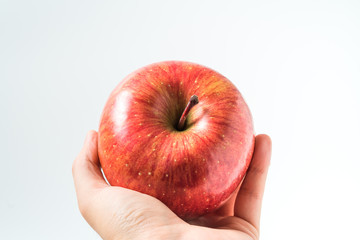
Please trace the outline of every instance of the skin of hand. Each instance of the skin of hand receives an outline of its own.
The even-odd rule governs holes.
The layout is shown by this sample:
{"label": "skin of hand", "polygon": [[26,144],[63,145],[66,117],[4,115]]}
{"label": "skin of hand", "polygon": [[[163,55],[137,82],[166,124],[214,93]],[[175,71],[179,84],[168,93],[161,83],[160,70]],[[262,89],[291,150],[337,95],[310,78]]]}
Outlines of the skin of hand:
{"label": "skin of hand", "polygon": [[201,217],[190,222],[186,222],[179,218],[164,204],[151,196],[127,189],[108,185],[103,177],[98,156],[97,145],[98,135],[96,131],[90,131],[87,135],[83,148],[73,163],[72,169],[78,203],[81,214],[89,224],[105,240],[120,239],[218,239],[254,240],[259,238],[259,227],[261,207],[265,184],[271,156],[271,139],[266,135],[257,135],[255,141],[255,148],[253,157],[246,175],[241,185],[224,205],[215,212]]}

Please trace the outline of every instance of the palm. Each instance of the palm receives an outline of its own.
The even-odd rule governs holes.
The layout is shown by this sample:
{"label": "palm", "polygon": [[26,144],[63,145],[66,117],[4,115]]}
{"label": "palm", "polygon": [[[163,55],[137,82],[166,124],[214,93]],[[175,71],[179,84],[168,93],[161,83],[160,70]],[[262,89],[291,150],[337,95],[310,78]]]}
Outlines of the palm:
{"label": "palm", "polygon": [[[201,221],[203,228],[198,228],[195,232],[199,233],[196,235],[203,238],[210,239],[236,239],[240,240],[245,239],[253,240],[258,238],[258,232],[255,227],[245,220],[237,217],[231,216],[223,216],[213,215],[211,216],[206,216]],[[191,227],[197,228],[195,225]],[[193,239],[201,239],[196,237]],[[193,222],[196,223],[197,221]]]}
{"label": "palm", "polygon": [[[257,229],[244,219],[232,216],[227,216],[217,213],[207,215],[191,221],[190,225],[179,218],[167,207],[162,203],[153,197],[133,191],[117,187],[106,187],[97,191],[97,201],[102,204],[94,204],[95,208],[97,205],[99,208],[92,211],[101,212],[106,219],[102,219],[96,218],[97,222],[110,221],[115,226],[121,225],[124,222],[131,222],[131,227],[135,226],[152,231],[152,234],[159,235],[156,230],[160,230],[165,226],[175,232],[186,231],[191,235],[193,239],[202,239],[206,237],[208,239],[220,239],[226,236],[226,239],[257,239]],[[108,217],[111,216],[111,221]]]}
{"label": "palm", "polygon": [[257,136],[254,156],[248,172],[239,190],[235,192],[225,205],[220,208],[217,212],[186,222],[179,218],[167,207],[161,202],[153,197],[120,187],[114,187],[107,185],[101,174],[96,145],[97,134],[93,131],[93,135],[88,145],[88,149],[82,150],[89,162],[76,160],[73,166],[73,171],[80,209],[84,217],[95,230],[105,239],[112,239],[116,236],[126,236],[134,240],[140,233],[142,240],[147,237],[160,236],[167,239],[174,239],[185,235],[187,239],[258,239],[258,233],[261,203],[267,168],[269,164],[271,147],[270,140],[266,135]]}

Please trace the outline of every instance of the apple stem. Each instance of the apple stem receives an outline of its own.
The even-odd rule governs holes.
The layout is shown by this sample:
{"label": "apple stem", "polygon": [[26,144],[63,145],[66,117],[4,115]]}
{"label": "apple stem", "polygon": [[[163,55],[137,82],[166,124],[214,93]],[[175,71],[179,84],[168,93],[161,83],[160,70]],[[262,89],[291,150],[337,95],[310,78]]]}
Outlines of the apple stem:
{"label": "apple stem", "polygon": [[184,127],[186,118],[191,109],[192,108],[197,104],[199,103],[198,97],[196,95],[192,95],[187,105],[180,118],[177,128],[180,131],[182,131]]}

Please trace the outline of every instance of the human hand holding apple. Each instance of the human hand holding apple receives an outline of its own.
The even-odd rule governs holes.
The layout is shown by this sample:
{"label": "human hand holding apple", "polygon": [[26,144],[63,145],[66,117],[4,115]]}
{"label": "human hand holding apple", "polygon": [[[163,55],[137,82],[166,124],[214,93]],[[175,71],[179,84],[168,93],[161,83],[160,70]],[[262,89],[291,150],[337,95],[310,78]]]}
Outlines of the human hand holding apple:
{"label": "human hand holding apple", "polygon": [[245,175],[253,153],[255,135],[250,112],[240,93],[230,81],[218,73],[201,65],[185,62],[170,61],[149,65],[127,76],[110,95],[103,112],[99,129],[98,151],[102,168],[109,183],[113,186],[120,186],[156,197],[180,217],[187,220],[197,218],[205,214],[213,212],[224,204],[239,185]]}
{"label": "human hand holding apple", "polygon": [[[82,150],[73,163],[73,175],[80,211],[86,220],[103,239],[258,239],[262,197],[271,153],[271,139],[265,135],[256,135],[254,153],[245,177],[232,195],[231,190],[244,175],[252,153],[253,133],[250,114],[239,93],[232,95],[234,87],[225,80],[232,91],[221,91],[209,96],[224,96],[223,100],[206,102],[206,96],[196,91],[186,92],[190,100],[187,105],[184,99],[175,101],[174,109],[163,108],[164,104],[170,104],[162,98],[154,104],[143,99],[136,103],[128,96],[135,96],[126,91],[118,95],[126,85],[126,80],[113,92],[109,100],[104,112],[100,129],[101,135],[94,131],[89,132]],[[133,140],[132,144],[136,145],[136,133],[149,137],[153,134],[135,126],[147,126],[155,131],[154,138],[158,139],[165,134],[165,139],[159,147],[159,152],[168,156],[167,164],[160,164],[146,174],[147,178],[137,178],[136,183],[144,183],[142,179],[149,180],[152,175],[154,182],[160,181],[157,187],[169,195],[174,202],[161,200],[123,187],[109,186],[106,182],[101,171],[99,156],[105,155],[105,162],[101,163],[112,185],[130,184],[134,173],[143,176],[154,161],[143,160],[143,165],[136,165],[136,159],[124,151],[115,158],[110,158],[120,143],[113,140]],[[180,194],[178,198],[166,189],[161,189],[164,185],[175,191],[186,186],[184,193],[189,193],[194,204],[186,200],[186,194]],[[178,144],[182,142],[184,147],[174,153],[168,151],[162,152],[160,147],[165,145],[165,150],[171,148],[171,141]],[[202,140],[198,142],[192,142],[195,152],[187,151],[185,141],[195,137]],[[195,159],[193,163],[182,161],[181,165],[173,164],[181,162],[179,158],[175,161],[171,154],[182,156],[187,152],[188,160]],[[149,109],[163,116],[169,117],[157,122]],[[177,96],[185,94],[179,87],[174,86],[173,94]],[[142,152],[134,151],[138,154],[156,152],[145,146]],[[148,104],[148,109],[136,108],[141,101]],[[206,156],[206,163],[198,164],[199,156]],[[135,167],[119,159],[132,159]],[[194,92],[200,96],[200,100],[189,96]],[[221,193],[222,198],[216,198],[221,189],[228,194]],[[152,93],[145,88],[138,92]],[[139,114],[134,109],[145,116],[134,119]],[[148,139],[139,137],[137,141],[141,142]],[[229,98],[236,99],[240,101],[224,101]],[[215,73],[206,69],[203,74],[210,73]],[[227,175],[231,177],[227,180],[221,179]],[[201,178],[193,177],[200,172]],[[203,203],[206,196],[204,207],[196,202]],[[135,133],[135,137],[132,139],[130,133]],[[155,177],[165,173],[163,178]],[[195,168],[185,168],[189,164]],[[144,167],[141,172],[136,167]],[[183,219],[193,219],[186,223]],[[184,63],[183,67],[192,67]],[[216,89],[210,83],[209,88]],[[196,86],[192,90],[202,89]],[[176,204],[180,204],[181,208],[176,208]],[[152,128],[145,124],[152,123]],[[135,75],[131,75],[126,79],[130,79]],[[239,106],[246,107],[240,110]],[[176,211],[177,215],[169,209]],[[108,164],[113,164],[114,168]],[[221,129],[225,130],[222,134]]]}
{"label": "human hand holding apple", "polygon": [[265,135],[256,135],[254,155],[240,189],[219,209],[214,212],[193,220],[188,224],[175,215],[171,210],[158,200],[148,195],[120,187],[109,186],[103,177],[98,156],[98,134],[94,131],[89,131],[83,148],[73,164],[73,175],[80,212],[93,229],[104,239],[207,239],[220,239],[255,240],[259,237],[259,224],[262,200],[267,172],[270,163],[271,147],[271,139]]}

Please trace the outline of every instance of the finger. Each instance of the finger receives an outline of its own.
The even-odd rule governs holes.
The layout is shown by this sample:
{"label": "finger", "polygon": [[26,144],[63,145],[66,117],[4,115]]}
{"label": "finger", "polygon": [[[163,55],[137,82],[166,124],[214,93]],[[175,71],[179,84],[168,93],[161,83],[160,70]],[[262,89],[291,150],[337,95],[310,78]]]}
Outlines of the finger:
{"label": "finger", "polygon": [[246,175],[238,194],[235,202],[234,215],[247,221],[258,229],[259,229],[259,225],[262,201],[264,190],[268,169],[270,164],[271,152],[271,140],[269,136],[265,135],[258,135],[255,140],[255,148],[253,157]]}
{"label": "finger", "polygon": [[241,185],[239,185],[226,202],[226,203],[217,210],[216,209],[215,214],[222,216],[234,216],[234,208],[235,202],[240,186]]}
{"label": "finger", "polygon": [[86,197],[92,189],[100,188],[106,186],[108,186],[103,177],[100,169],[100,165],[98,155],[97,143],[98,135],[96,131],[89,131],[86,137],[83,148],[73,163],[72,171],[76,190],[78,196],[78,200],[82,199],[82,197]]}

